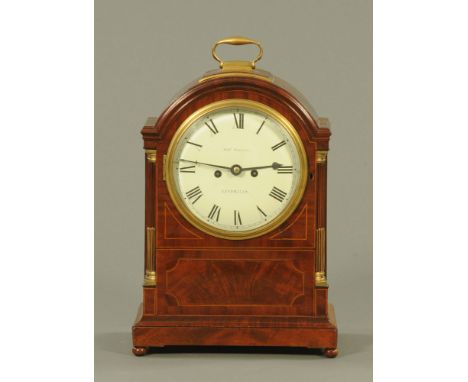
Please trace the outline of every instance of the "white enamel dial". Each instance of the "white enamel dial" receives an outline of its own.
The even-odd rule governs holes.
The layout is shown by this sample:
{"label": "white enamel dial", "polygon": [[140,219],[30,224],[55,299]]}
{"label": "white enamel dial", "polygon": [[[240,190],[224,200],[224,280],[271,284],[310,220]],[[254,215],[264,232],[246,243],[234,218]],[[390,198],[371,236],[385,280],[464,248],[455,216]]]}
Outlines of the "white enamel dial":
{"label": "white enamel dial", "polygon": [[277,114],[269,113],[269,108],[263,107],[259,109],[242,104],[234,105],[230,104],[204,113],[188,123],[170,149],[168,169],[176,198],[184,213],[217,236],[242,234],[262,231],[262,227],[270,226],[281,217],[286,218],[285,212],[291,213],[303,191],[305,162],[302,145],[292,131],[292,127],[286,129],[284,118],[278,118]]}

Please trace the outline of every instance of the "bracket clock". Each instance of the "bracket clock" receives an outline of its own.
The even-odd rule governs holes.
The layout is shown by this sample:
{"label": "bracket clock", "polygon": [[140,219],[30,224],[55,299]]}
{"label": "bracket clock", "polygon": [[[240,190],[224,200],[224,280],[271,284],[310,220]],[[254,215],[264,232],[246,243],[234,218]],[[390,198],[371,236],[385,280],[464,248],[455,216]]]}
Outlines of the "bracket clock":
{"label": "bracket clock", "polygon": [[[145,266],[142,303],[133,326],[133,354],[144,355],[150,347],[162,347],[170,345],[282,346],[320,348],[327,357],[337,356],[337,330],[333,306],[328,304],[328,284],[326,276],[326,192],[327,158],[330,134],[328,120],[317,116],[304,97],[290,86],[270,73],[256,68],[256,63],[264,54],[259,42],[241,37],[233,37],[217,41],[211,53],[219,63],[219,70],[209,71],[177,96],[158,118],[149,118],[142,130],[145,153]],[[216,52],[220,44],[242,45],[253,44],[258,47],[258,55],[253,61],[223,61]]]}

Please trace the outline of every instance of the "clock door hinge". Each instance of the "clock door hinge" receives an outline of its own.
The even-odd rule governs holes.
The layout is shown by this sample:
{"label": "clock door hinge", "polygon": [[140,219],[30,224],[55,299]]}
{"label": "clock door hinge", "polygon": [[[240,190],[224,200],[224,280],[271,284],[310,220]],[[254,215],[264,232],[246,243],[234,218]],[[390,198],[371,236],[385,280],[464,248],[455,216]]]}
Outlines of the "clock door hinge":
{"label": "clock door hinge", "polygon": [[163,180],[166,181],[166,164],[167,156],[165,153],[163,156]]}

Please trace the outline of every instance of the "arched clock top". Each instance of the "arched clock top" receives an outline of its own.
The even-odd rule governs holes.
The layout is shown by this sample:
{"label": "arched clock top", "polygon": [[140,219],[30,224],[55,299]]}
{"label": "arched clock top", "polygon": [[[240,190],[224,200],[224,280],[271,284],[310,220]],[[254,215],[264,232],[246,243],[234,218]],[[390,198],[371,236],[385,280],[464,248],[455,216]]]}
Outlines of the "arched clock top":
{"label": "arched clock top", "polygon": [[301,94],[285,82],[275,77],[268,76],[264,74],[269,72],[257,71],[264,76],[253,74],[249,76],[241,73],[220,76],[216,73],[226,74],[219,72],[210,72],[185,90],[163,111],[159,118],[148,118],[147,122],[141,132],[145,141],[144,145],[145,149],[154,149],[160,141],[170,139],[182,122],[195,110],[214,102],[226,99],[246,99],[262,103],[276,110],[287,118],[298,131],[304,143],[316,142],[318,150],[328,150],[328,143],[331,134],[329,128],[328,119],[319,117]]}

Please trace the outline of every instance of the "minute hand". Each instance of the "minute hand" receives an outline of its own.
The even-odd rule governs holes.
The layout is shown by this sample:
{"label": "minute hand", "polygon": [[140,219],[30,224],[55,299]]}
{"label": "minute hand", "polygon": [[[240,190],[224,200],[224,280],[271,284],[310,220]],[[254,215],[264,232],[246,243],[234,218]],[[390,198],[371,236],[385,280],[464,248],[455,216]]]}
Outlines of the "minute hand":
{"label": "minute hand", "polygon": [[253,170],[263,169],[268,168],[272,168],[276,170],[277,169],[282,167],[282,165],[276,162],[274,162],[270,165],[264,166],[258,166],[252,167],[242,168],[242,171]]}
{"label": "minute hand", "polygon": [[196,161],[181,159],[179,159],[179,161],[191,163],[204,165],[218,168],[227,169],[231,169],[231,167],[219,165],[206,163]]}

